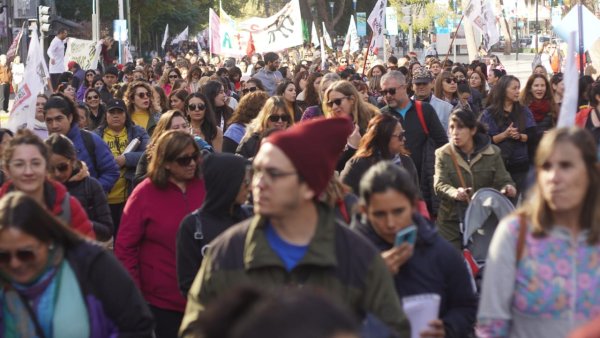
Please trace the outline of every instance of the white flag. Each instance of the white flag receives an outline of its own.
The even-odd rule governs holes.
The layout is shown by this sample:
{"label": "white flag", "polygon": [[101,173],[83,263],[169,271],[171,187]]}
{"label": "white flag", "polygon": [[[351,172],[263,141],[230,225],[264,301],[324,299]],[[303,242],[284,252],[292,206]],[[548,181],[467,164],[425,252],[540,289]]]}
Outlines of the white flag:
{"label": "white flag", "polygon": [[188,33],[189,27],[186,27],[186,29],[180,33],[177,37],[175,37],[171,43],[173,45],[177,44],[182,41],[186,41],[188,38]]}
{"label": "white flag", "polygon": [[320,45],[320,41],[314,22],[312,23],[311,38],[311,43],[312,43],[314,47],[318,47]]}
{"label": "white flag", "polygon": [[378,1],[369,16],[367,21],[372,30],[372,40],[370,48],[377,46],[382,45],[384,36],[385,13],[386,13],[387,0],[378,0]]}
{"label": "white flag", "polygon": [[569,34],[567,54],[565,58],[567,62],[564,74],[564,79],[565,91],[564,93],[560,111],[558,118],[557,127],[569,127],[575,125],[575,117],[577,112],[578,96],[579,95],[578,88],[579,88],[578,81],[578,73],[576,65],[576,56],[577,50],[575,40],[576,42],[576,32],[573,31]]}
{"label": "white flag", "polygon": [[43,91],[49,77],[49,72],[45,62],[36,29],[31,31],[31,36],[28,54],[24,72],[24,79],[15,96],[14,103],[9,118],[7,127],[14,131],[24,128],[28,128],[33,129],[35,121],[35,115],[37,95]]}
{"label": "white flag", "polygon": [[344,45],[342,49],[343,52],[347,52],[351,53],[360,50],[359,41],[359,39],[355,22],[353,15],[352,14],[347,34],[346,36]]}
{"label": "white flag", "polygon": [[164,49],[168,38],[169,30],[169,26],[167,23],[165,30],[161,46],[162,48],[163,49]]}
{"label": "white flag", "polygon": [[499,42],[500,34],[496,22],[496,16],[494,12],[494,7],[490,0],[482,0],[486,2],[482,4],[481,0],[471,0],[465,11],[465,15],[469,20],[481,33],[483,35],[482,40],[483,45],[486,51],[491,48],[491,46]]}
{"label": "white flag", "polygon": [[333,46],[331,38],[329,34],[326,29],[324,22],[322,23],[323,31],[323,35],[324,41],[327,47],[331,49],[333,49]]}

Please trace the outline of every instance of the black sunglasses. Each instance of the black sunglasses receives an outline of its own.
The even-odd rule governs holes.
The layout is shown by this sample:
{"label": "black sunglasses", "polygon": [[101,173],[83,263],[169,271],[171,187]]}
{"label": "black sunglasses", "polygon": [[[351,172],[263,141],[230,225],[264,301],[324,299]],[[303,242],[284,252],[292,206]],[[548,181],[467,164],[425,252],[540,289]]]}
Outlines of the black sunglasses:
{"label": "black sunglasses", "polygon": [[246,88],[242,90],[242,93],[246,94],[246,93],[250,92],[254,92],[259,88],[255,87],[249,87],[251,88]]}
{"label": "black sunglasses", "polygon": [[344,99],[349,99],[349,96],[345,96],[345,97],[340,98],[328,101],[326,104],[329,108],[331,108],[335,105],[339,107]]}
{"label": "black sunglasses", "polygon": [[280,121],[288,123],[290,122],[290,117],[287,115],[270,115],[268,118],[269,121],[274,123]]}
{"label": "black sunglasses", "polygon": [[177,78],[180,76],[176,75],[169,75],[169,78]]}
{"label": "black sunglasses", "polygon": [[206,105],[204,104],[197,104],[199,105],[193,104],[188,104],[188,109],[191,111],[204,111],[206,109]]}
{"label": "black sunglasses", "polygon": [[386,96],[388,93],[392,96],[396,94],[398,88],[389,88],[391,89],[381,90],[380,93],[382,96]]}
{"label": "black sunglasses", "polygon": [[179,166],[185,167],[190,165],[192,160],[196,161],[197,163],[199,156],[198,152],[189,156],[184,156],[176,158],[175,161]]}
{"label": "black sunglasses", "polygon": [[0,252],[0,264],[5,265],[10,264],[13,256],[17,258],[20,262],[27,263],[32,262],[36,257],[36,252],[32,249],[21,249],[14,252],[4,251]]}
{"label": "black sunglasses", "polygon": [[94,100],[99,98],[99,96],[97,95],[93,95],[89,96],[85,99],[90,100],[94,99]]}
{"label": "black sunglasses", "polygon": [[457,82],[456,78],[447,78],[443,80],[448,84],[455,83],[457,83]]}
{"label": "black sunglasses", "polygon": [[68,170],[69,166],[69,164],[67,163],[61,163],[55,166],[54,165],[54,170],[56,170],[60,172],[64,172]]}

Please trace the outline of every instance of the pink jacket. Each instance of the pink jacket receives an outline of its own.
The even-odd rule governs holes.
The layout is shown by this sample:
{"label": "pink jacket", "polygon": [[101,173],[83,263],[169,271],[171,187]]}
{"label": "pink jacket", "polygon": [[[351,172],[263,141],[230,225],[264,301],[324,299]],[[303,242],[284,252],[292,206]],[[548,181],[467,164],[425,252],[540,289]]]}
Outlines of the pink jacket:
{"label": "pink jacket", "polygon": [[205,197],[204,181],[198,178],[187,185],[187,190],[184,194],[176,185],[169,183],[166,189],[161,190],[147,178],[134,189],[125,206],[118,232],[115,247],[115,253],[117,257],[128,271],[146,299],[150,304],[159,308],[181,312],[185,310],[186,299],[180,294],[177,283],[176,262],[176,236],[180,223],[185,216],[201,206]]}

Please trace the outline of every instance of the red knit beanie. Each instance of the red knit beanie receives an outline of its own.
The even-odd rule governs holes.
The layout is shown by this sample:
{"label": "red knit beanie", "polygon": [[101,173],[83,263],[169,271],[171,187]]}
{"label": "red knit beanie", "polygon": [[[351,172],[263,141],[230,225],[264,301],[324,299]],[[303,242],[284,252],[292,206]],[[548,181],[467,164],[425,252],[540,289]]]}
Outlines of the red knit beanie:
{"label": "red knit beanie", "polygon": [[273,144],[283,151],[293,164],[299,174],[313,191],[317,198],[325,189],[332,176],[341,154],[353,129],[352,121],[344,117],[327,119],[319,118],[299,123],[284,131],[278,132],[267,138],[267,142]]}

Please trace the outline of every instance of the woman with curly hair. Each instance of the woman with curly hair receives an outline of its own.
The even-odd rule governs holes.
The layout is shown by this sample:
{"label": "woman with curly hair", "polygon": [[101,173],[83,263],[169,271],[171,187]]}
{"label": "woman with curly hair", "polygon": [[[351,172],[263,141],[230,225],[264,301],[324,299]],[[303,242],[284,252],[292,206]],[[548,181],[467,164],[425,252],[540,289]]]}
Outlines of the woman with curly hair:
{"label": "woman with curly hair", "polygon": [[186,81],[188,84],[188,88],[187,88],[189,93],[193,93],[197,92],[200,88],[200,86],[199,81],[202,76],[202,71],[198,65],[193,65],[188,72],[187,76]]}
{"label": "woman with curly hair", "polygon": [[255,119],[265,104],[269,97],[267,93],[263,91],[256,91],[243,96],[235,110],[233,115],[227,124],[227,129],[224,134],[223,141],[223,152],[235,153],[246,131],[247,126],[251,121]]}
{"label": "woman with curly hair", "polygon": [[153,97],[154,97],[154,92],[151,86],[145,82],[137,81],[130,84],[125,93],[124,100],[128,111],[134,123],[145,129],[151,137],[153,131],[160,116],[160,113],[155,112]]}
{"label": "woman with curly hair", "polygon": [[538,135],[540,135],[554,127],[556,124],[558,112],[554,99],[550,83],[545,75],[541,74],[532,74],[526,83],[525,88],[521,91],[520,100],[520,104],[529,108],[532,113],[537,126]]}
{"label": "woman with curly hair", "polygon": [[176,80],[181,79],[182,79],[181,73],[180,73],[179,69],[178,69],[174,67],[164,71],[159,81],[159,85],[164,89],[166,95],[169,95],[172,90]]}

